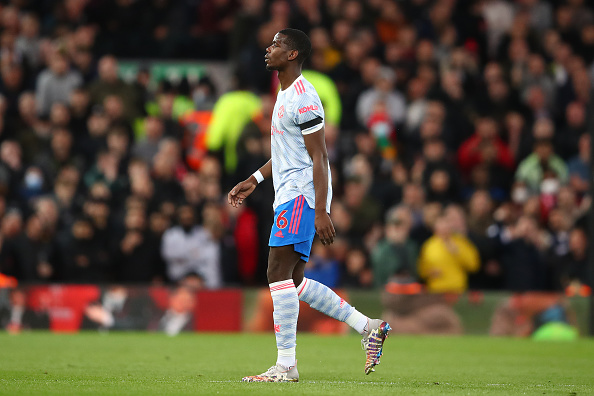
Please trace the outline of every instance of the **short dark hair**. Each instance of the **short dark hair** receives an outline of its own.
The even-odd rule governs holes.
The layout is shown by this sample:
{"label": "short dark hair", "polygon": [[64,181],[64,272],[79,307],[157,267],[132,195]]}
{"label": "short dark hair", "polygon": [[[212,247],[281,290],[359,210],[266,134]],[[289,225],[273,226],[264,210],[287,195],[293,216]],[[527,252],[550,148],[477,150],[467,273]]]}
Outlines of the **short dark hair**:
{"label": "short dark hair", "polygon": [[309,38],[303,31],[297,29],[287,28],[277,32],[284,35],[287,37],[286,42],[290,49],[298,51],[298,55],[296,59],[301,65],[308,58],[311,52],[311,42]]}

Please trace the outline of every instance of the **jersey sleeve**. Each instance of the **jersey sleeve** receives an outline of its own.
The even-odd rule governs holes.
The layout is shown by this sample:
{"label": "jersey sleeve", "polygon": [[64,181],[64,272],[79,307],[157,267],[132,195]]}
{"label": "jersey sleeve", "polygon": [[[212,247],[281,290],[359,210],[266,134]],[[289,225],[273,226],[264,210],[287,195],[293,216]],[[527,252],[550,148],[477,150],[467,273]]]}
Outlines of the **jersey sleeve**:
{"label": "jersey sleeve", "polygon": [[294,121],[299,127],[303,135],[311,134],[321,129],[324,125],[324,111],[319,96],[315,93],[305,92],[297,97],[294,110]]}

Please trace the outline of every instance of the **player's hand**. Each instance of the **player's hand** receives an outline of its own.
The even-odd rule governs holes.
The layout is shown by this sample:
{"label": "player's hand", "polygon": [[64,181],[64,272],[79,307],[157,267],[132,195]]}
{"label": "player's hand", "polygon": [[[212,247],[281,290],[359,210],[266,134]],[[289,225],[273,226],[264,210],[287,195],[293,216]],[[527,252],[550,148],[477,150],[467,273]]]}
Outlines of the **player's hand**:
{"label": "player's hand", "polygon": [[249,178],[244,181],[237,184],[228,194],[228,203],[234,207],[237,207],[242,204],[243,200],[249,196],[254,190],[258,184],[254,177],[250,176]]}
{"label": "player's hand", "polygon": [[336,235],[336,232],[333,225],[329,215],[325,212],[318,214],[316,212],[315,221],[315,228],[317,233],[321,240],[322,244],[326,246],[332,244]]}

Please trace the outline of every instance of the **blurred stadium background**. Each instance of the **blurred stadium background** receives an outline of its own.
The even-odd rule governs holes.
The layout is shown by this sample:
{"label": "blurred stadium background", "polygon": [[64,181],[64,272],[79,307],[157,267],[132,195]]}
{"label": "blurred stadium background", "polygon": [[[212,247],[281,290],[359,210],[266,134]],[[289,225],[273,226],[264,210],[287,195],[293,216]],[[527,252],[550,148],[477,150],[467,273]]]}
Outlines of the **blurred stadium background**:
{"label": "blurred stadium background", "polygon": [[[0,10],[0,327],[12,332],[35,327],[69,332],[80,328],[161,330],[173,335],[184,330],[268,331],[272,327],[270,298],[257,288],[266,285],[267,242],[272,219],[272,183],[263,183],[241,209],[226,205],[226,191],[269,159],[270,118],[279,80],[264,69],[263,54],[277,31],[289,26],[310,34],[314,50],[303,72],[320,93],[326,112],[326,136],[334,182],[332,217],[338,236],[331,249],[315,243],[306,275],[341,291],[365,312],[390,318],[401,333],[482,334],[570,338],[587,333],[592,281],[589,214],[591,206],[590,135],[594,128],[594,7],[585,0],[409,0],[2,0]],[[347,329],[303,309],[302,330],[340,334]]]}

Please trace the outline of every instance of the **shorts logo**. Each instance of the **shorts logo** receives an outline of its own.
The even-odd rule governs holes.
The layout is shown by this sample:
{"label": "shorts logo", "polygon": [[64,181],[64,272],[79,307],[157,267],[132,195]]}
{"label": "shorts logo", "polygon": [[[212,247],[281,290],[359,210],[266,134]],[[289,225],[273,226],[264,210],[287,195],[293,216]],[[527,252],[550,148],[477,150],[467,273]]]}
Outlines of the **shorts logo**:
{"label": "shorts logo", "polygon": [[280,328],[282,326],[279,324],[275,324],[274,327],[274,331],[275,333],[279,333],[280,332]]}
{"label": "shorts logo", "polygon": [[304,196],[300,194],[300,196],[296,198],[294,202],[290,225],[288,232],[294,234],[298,234],[301,217],[303,211],[303,207],[305,200]]}
{"label": "shorts logo", "polygon": [[280,105],[282,106],[280,107],[277,114],[279,119],[282,118],[283,118],[285,110],[284,105]]}
{"label": "shorts logo", "polygon": [[340,304],[340,308],[343,308],[345,303],[347,302],[345,300],[341,298]]}
{"label": "shorts logo", "polygon": [[[276,220],[276,224],[277,228],[282,229],[286,228],[288,224],[288,219],[283,216],[287,213],[287,210],[284,210],[280,212]],[[281,236],[282,238],[282,234],[281,232]]]}
{"label": "shorts logo", "polygon": [[274,237],[284,238],[284,235],[283,235],[281,230],[280,230],[274,234],[276,236]]}
{"label": "shorts logo", "polygon": [[303,114],[309,111],[318,110],[318,106],[316,105],[311,105],[298,109],[299,114]]}

